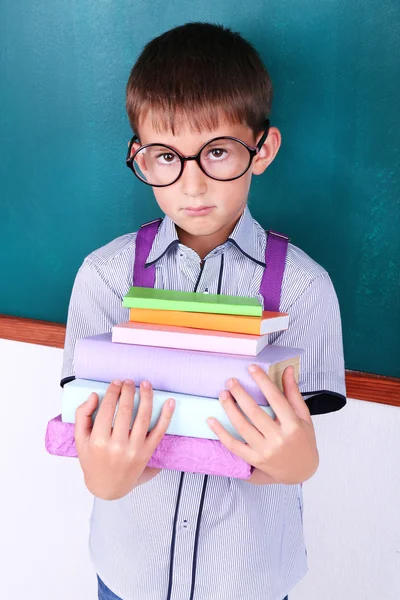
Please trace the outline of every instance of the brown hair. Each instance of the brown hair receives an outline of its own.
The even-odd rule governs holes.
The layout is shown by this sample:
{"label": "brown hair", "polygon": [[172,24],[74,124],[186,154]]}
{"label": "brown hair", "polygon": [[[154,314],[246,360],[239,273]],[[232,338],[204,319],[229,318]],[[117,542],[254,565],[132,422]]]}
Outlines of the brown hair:
{"label": "brown hair", "polygon": [[168,31],[152,40],[146,45],[132,69],[127,85],[126,102],[128,116],[134,132],[138,134],[139,119],[150,112],[153,126],[157,131],[170,130],[174,133],[179,120],[188,123],[193,131],[217,128],[221,115],[231,123],[239,122],[250,127],[256,136],[263,128],[264,123],[270,112],[273,92],[270,78],[255,48],[237,33],[224,26],[201,22],[182,25]]}

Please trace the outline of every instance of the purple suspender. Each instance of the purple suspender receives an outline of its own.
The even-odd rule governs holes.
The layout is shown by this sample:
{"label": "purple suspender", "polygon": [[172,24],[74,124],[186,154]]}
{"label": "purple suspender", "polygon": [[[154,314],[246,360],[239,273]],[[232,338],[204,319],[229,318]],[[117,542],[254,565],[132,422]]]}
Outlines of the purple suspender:
{"label": "purple suspender", "polygon": [[[289,239],[288,237],[280,233],[269,230],[268,234],[265,258],[266,265],[260,287],[260,293],[264,299],[264,310],[279,311],[281,288]],[[146,287],[154,287],[155,279],[155,265],[145,268],[145,264],[162,219],[155,219],[157,220],[144,224],[137,233],[133,283],[135,286]]]}
{"label": "purple suspender", "polygon": [[140,287],[148,287],[153,288],[155,281],[155,266],[153,265],[145,269],[145,264],[162,219],[157,219],[141,226],[137,234],[135,256],[133,280],[134,285]]}
{"label": "purple suspender", "polygon": [[281,289],[289,238],[283,234],[269,230],[268,235],[265,257],[265,261],[267,266],[264,270],[263,277],[260,286],[260,293],[264,299],[264,310],[274,311],[279,312],[280,303]]}

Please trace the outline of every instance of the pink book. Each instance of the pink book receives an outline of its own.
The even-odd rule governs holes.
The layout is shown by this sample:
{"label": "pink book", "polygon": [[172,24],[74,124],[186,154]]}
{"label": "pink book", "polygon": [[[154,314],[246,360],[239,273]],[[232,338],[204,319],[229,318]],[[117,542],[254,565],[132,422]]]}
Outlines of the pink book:
{"label": "pink book", "polygon": [[257,356],[265,347],[268,343],[268,335],[257,335],[234,333],[210,330],[202,330],[193,328],[155,324],[151,324],[135,322],[126,322],[114,326],[112,330],[112,341],[119,343],[180,349],[251,356]]}

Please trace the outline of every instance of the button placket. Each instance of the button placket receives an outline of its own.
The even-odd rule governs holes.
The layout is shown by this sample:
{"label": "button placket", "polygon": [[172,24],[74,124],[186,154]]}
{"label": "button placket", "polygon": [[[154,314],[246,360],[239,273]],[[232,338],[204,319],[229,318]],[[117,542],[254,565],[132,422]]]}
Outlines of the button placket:
{"label": "button placket", "polygon": [[175,539],[175,549],[173,573],[173,581],[171,598],[188,598],[190,594],[194,549],[197,521],[199,513],[204,477],[200,475],[189,473],[185,473],[185,479],[183,484],[177,520],[177,525]]}

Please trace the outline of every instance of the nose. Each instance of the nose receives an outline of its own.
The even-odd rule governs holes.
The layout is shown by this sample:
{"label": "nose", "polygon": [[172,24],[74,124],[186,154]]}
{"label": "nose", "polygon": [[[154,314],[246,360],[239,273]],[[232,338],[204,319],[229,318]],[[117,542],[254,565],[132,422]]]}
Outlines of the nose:
{"label": "nose", "polygon": [[185,161],[184,168],[180,180],[183,193],[187,196],[196,197],[206,193],[207,189],[207,177],[201,170],[198,164],[193,160]]}

